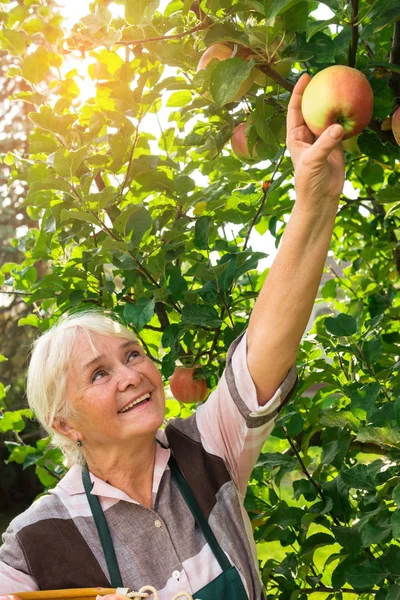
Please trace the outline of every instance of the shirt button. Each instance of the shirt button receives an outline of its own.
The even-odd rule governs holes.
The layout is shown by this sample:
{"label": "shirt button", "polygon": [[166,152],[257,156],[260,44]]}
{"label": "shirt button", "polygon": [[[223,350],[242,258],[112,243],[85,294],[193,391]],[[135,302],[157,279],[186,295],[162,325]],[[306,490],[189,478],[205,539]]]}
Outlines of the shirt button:
{"label": "shirt button", "polygon": [[157,519],[156,521],[155,519],[155,523],[154,523],[157,528],[161,528],[162,526],[162,525],[161,521]]}
{"label": "shirt button", "polygon": [[175,579],[179,579],[180,575],[180,572],[176,570],[172,573],[172,577]]}

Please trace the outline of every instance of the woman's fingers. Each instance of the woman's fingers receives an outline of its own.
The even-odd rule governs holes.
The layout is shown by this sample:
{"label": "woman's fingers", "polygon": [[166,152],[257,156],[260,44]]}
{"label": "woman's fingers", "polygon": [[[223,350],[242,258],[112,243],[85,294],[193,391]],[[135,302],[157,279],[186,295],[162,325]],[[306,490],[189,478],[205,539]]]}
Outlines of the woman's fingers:
{"label": "woman's fingers", "polygon": [[302,96],[304,91],[308,84],[311,79],[311,75],[304,73],[298,80],[292,92],[288,107],[287,122],[287,126],[288,132],[300,127],[305,124],[301,109]]}
{"label": "woman's fingers", "polygon": [[323,165],[332,151],[339,146],[344,133],[344,128],[338,124],[334,124],[328,128],[322,133],[311,147],[307,150],[307,162],[318,165]]}

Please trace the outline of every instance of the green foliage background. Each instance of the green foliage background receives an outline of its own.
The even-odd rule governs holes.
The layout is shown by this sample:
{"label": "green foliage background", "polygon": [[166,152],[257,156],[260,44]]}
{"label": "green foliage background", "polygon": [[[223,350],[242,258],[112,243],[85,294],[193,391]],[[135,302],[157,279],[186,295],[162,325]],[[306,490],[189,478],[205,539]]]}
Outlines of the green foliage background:
{"label": "green foliage background", "polygon": [[[325,0],[334,15],[323,22],[312,15],[320,3],[294,0],[174,0],[161,6],[158,0],[93,0],[89,13],[67,34],[53,3],[14,0],[0,3],[0,44],[3,73],[13,84],[5,96],[17,110],[25,137],[17,145],[11,128],[2,147],[1,231],[3,240],[0,288],[19,303],[6,313],[8,327],[25,334],[25,348],[36,330],[45,331],[63,312],[93,305],[114,311],[133,328],[168,382],[177,362],[202,365],[202,375],[213,388],[222,372],[228,346],[245,328],[255,299],[267,275],[256,270],[263,253],[252,251],[250,231],[273,234],[277,248],[294,202],[293,166],[285,148],[285,118],[290,91],[301,72],[315,73],[332,64],[347,64],[363,71],[373,86],[375,101],[372,123],[357,139],[358,146],[346,152],[346,178],[359,193],[357,199],[342,195],[331,245],[333,256],[344,268],[322,287],[321,294],[331,313],[318,318],[298,351],[299,386],[293,399],[280,418],[252,474],[245,505],[254,523],[262,576],[270,599],[301,600],[318,591],[320,598],[357,597],[400,600],[400,380],[399,288],[400,156],[388,119],[400,102],[400,6],[397,0]],[[12,345],[2,340],[7,356],[0,359],[19,366],[18,376],[0,385],[0,432],[4,433],[8,465],[15,463],[35,472],[46,492],[66,473],[60,455],[36,429],[21,397],[21,361]],[[265,162],[243,164],[231,153],[229,141],[234,127],[245,120],[250,143]],[[231,44],[233,58],[214,62],[196,75],[196,66],[204,49],[218,41]],[[255,83],[240,103],[231,101],[256,65],[276,83],[263,88]],[[158,116],[169,108],[168,126],[149,134],[141,126],[147,114]],[[96,86],[96,94],[82,104],[79,87],[86,70]],[[186,416],[196,409],[168,400],[168,417]],[[63,64],[71,57],[96,59],[62,75]],[[250,63],[234,54],[242,46],[253,49]],[[286,60],[293,65],[287,78],[278,75],[279,63]],[[324,385],[312,395],[306,393],[315,382]],[[273,40],[278,40],[278,51],[270,50]],[[116,4],[122,16],[112,16]]]}

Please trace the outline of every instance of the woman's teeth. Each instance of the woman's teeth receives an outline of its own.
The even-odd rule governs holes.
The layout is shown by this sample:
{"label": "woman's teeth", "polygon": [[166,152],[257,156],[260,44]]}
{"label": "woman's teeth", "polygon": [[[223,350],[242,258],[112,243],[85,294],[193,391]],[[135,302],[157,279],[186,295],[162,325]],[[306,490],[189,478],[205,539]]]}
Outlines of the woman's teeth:
{"label": "woman's teeth", "polygon": [[136,399],[136,400],[129,404],[118,412],[121,413],[125,412],[131,409],[138,404],[146,400],[148,400],[150,399],[150,395],[151,394],[147,393],[142,396]]}

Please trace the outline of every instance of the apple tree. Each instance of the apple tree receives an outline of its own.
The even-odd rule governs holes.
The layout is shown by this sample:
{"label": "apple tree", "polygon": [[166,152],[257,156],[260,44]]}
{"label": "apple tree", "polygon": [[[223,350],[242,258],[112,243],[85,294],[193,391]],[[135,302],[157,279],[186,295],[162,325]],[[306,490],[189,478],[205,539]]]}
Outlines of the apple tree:
{"label": "apple tree", "polygon": [[[195,374],[213,389],[222,373],[229,344],[246,329],[251,308],[269,272],[259,264],[267,255],[267,238],[277,249],[295,200],[292,162],[285,146],[287,104],[295,82],[304,70],[313,75],[332,65],[348,65],[365,74],[374,92],[373,117],[363,133],[345,142],[346,179],[329,251],[339,268],[326,264],[331,277],[321,286],[320,297],[327,307],[304,337],[298,355],[299,385],[266,444],[252,475],[245,504],[253,523],[261,571],[269,599],[297,600],[319,591],[321,598],[361,597],[394,600],[400,597],[400,550],[396,541],[400,531],[400,327],[399,294],[400,248],[399,120],[394,115],[400,103],[400,6],[397,0],[327,0],[323,3],[298,0],[148,0],[93,0],[89,13],[66,32],[61,17],[35,0],[2,2],[0,45],[12,58],[8,77],[26,83],[11,99],[29,106],[30,131],[27,148],[1,154],[10,189],[24,185],[23,207],[33,224],[11,242],[24,256],[20,261],[4,263],[0,270],[2,289],[19,296],[30,310],[18,326],[45,331],[65,312],[94,306],[112,311],[133,329],[168,383],[177,366],[198,367]],[[17,416],[3,408],[0,431],[17,431],[7,459],[35,469],[46,491],[67,471],[57,450],[40,438],[34,446],[23,442],[23,412]],[[167,417],[189,416],[196,406],[167,400]],[[94,90],[83,100],[81,94],[89,80]]]}

